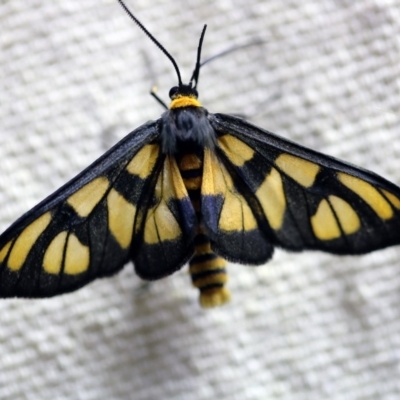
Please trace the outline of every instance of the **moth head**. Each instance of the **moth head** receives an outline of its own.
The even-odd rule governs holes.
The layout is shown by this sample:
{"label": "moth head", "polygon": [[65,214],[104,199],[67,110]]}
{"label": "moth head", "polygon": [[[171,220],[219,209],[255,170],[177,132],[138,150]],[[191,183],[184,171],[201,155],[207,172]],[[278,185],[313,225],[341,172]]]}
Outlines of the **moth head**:
{"label": "moth head", "polygon": [[174,100],[180,97],[191,97],[197,99],[198,97],[198,93],[196,89],[189,84],[190,85],[186,85],[176,86],[172,87],[169,92],[169,96],[171,100]]}

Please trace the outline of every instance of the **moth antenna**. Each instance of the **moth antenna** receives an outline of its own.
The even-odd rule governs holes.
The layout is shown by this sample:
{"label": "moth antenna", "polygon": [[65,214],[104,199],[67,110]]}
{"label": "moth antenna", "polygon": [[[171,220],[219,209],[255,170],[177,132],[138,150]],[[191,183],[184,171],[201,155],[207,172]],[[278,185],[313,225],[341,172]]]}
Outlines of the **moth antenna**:
{"label": "moth antenna", "polygon": [[204,38],[207,25],[205,24],[202,31],[199,42],[197,53],[197,59],[194,71],[190,80],[189,85],[192,86],[193,81],[194,83],[194,88],[196,89],[198,84],[200,68],[201,66],[200,58],[201,60],[201,52]]}
{"label": "moth antenna", "polygon": [[216,59],[245,48],[256,45],[264,44],[267,43],[263,40],[257,38],[249,42],[239,45],[235,45],[212,56],[201,62],[200,67],[202,67],[210,62],[215,60]]}
{"label": "moth antenna", "polygon": [[172,63],[174,67],[177,74],[178,80],[178,86],[181,87],[182,85],[181,75],[177,64],[173,57],[171,55],[161,44],[130,11],[122,0],[118,0],[118,1],[124,10],[128,15],[141,29],[152,41],[168,58]]}

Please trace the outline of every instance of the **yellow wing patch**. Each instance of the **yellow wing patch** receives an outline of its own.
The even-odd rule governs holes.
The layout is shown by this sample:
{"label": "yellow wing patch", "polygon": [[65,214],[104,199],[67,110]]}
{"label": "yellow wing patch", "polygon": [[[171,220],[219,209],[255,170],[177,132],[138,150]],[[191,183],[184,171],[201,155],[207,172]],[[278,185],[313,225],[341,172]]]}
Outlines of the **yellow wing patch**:
{"label": "yellow wing patch", "polygon": [[389,219],[393,217],[393,210],[390,204],[379,192],[376,188],[375,188],[369,183],[364,181],[359,178],[349,175],[345,173],[339,172],[338,177],[339,181],[363,199],[375,212],[379,217],[385,220]]}
{"label": "yellow wing patch", "polygon": [[147,178],[151,173],[153,169],[156,162],[159,151],[159,145],[155,144],[144,145],[140,150],[134,157],[127,166],[126,169],[130,174],[138,176],[143,179]]}
{"label": "yellow wing patch", "polygon": [[230,135],[222,135],[218,140],[219,145],[229,157],[230,162],[239,167],[244,165],[246,161],[249,161],[254,155],[255,151],[249,146],[238,139]]}
{"label": "yellow wing patch", "polygon": [[219,219],[219,228],[225,231],[234,231],[251,230],[257,228],[257,222],[250,208],[242,195],[236,191],[231,177],[224,165],[219,162],[214,154],[209,149],[205,149],[204,154],[204,164],[202,188],[201,190],[203,195],[209,195],[216,196],[221,195],[223,199],[223,205]]}
{"label": "yellow wing patch", "polygon": [[175,158],[167,155],[166,162],[166,166],[163,171],[164,177],[164,184],[163,193],[166,198],[174,198],[180,200],[188,197],[187,190],[183,181]]}
{"label": "yellow wing patch", "polygon": [[81,273],[87,270],[90,264],[90,252],[89,247],[83,245],[75,235],[71,233],[68,237],[68,242],[66,250],[65,258],[64,273],[71,275],[76,275]]}
{"label": "yellow wing patch", "polygon": [[111,189],[107,197],[108,221],[109,230],[110,230],[114,237],[123,249],[127,249],[132,241],[134,223],[136,212],[136,206],[129,202],[120,194],[115,189]]}
{"label": "yellow wing patch", "polygon": [[328,198],[333,208],[341,226],[345,234],[350,234],[354,233],[359,230],[361,225],[360,220],[356,212],[347,202],[340,198],[336,196],[331,195]]}
{"label": "yellow wing patch", "polygon": [[93,180],[85,185],[67,199],[67,203],[71,206],[80,217],[86,217],[92,212],[94,208],[101,200],[109,187],[109,182],[107,178],[103,177],[98,177]]}
{"label": "yellow wing patch", "polygon": [[287,175],[289,176],[302,186],[307,188],[312,186],[318,173],[320,170],[320,166],[310,161],[285,153],[283,153],[275,159],[275,164]]}
{"label": "yellow wing patch", "polygon": [[382,189],[382,191],[384,194],[394,206],[398,209],[400,209],[400,199],[391,193],[387,191]]}
{"label": "yellow wing patch", "polygon": [[146,224],[144,234],[144,239],[147,244],[155,244],[164,241],[177,239],[181,235],[181,231],[180,227],[175,218],[169,209],[164,200],[162,200],[161,203],[149,211],[146,220]]}
{"label": "yellow wing patch", "polygon": [[[203,195],[211,195],[222,194],[224,190],[224,183],[220,172],[218,175],[216,172],[219,171],[220,165],[213,154],[207,147],[204,151],[203,177],[203,178],[201,191]],[[228,176],[230,187],[234,186],[233,185],[232,179]]]}
{"label": "yellow wing patch", "polygon": [[90,248],[82,244],[76,236],[72,233],[69,234],[67,231],[63,231],[56,236],[50,244],[45,253],[43,261],[43,269],[50,274],[58,274],[62,272],[69,275],[76,275],[85,272],[88,268],[90,264]]}
{"label": "yellow wing patch", "polygon": [[315,215],[311,217],[311,224],[315,235],[318,239],[323,240],[331,240],[340,237],[341,233],[335,217],[333,212],[327,200],[323,199],[319,204]]}
{"label": "yellow wing patch", "polygon": [[68,231],[63,231],[56,236],[52,241],[48,247],[44,255],[43,262],[43,268],[47,273],[52,274],[57,274],[61,271],[64,255],[64,251],[66,240],[68,235]]}
{"label": "yellow wing patch", "polygon": [[5,259],[12,244],[12,241],[10,241],[1,249],[0,254],[0,262],[3,262]]}
{"label": "yellow wing patch", "polygon": [[251,210],[244,198],[241,195],[230,192],[228,187],[225,194],[224,203],[220,216],[220,221],[219,225],[220,229],[227,231],[239,231],[246,230],[248,231],[257,228],[257,223]]}
{"label": "yellow wing patch", "polygon": [[180,175],[179,170],[174,157],[167,156],[164,165],[163,171],[159,176],[155,188],[155,197],[157,204],[149,209],[146,219],[144,231],[144,239],[147,244],[154,244],[168,240],[173,240],[179,238],[182,234],[180,226],[168,205],[169,200],[179,200],[188,197],[184,184]]}
{"label": "yellow wing patch", "polygon": [[266,217],[271,227],[276,230],[281,228],[286,207],[286,200],[281,175],[276,169],[272,168],[270,172],[258,189],[256,195],[260,202]]}
{"label": "yellow wing patch", "polygon": [[47,227],[51,221],[51,215],[49,211],[41,216],[25,228],[20,234],[17,238],[13,246],[10,254],[8,260],[7,265],[9,269],[13,271],[17,271],[21,268],[24,263],[26,258],[32,247],[38,238],[41,234]]}
{"label": "yellow wing patch", "polygon": [[[361,225],[359,217],[353,208],[344,200],[336,196],[328,196],[329,202],[325,199],[321,201],[314,216],[311,217],[311,224],[316,237],[321,240],[330,240],[335,239],[341,236],[341,228],[345,234],[352,234],[359,230]],[[340,224],[339,228],[338,220]]]}

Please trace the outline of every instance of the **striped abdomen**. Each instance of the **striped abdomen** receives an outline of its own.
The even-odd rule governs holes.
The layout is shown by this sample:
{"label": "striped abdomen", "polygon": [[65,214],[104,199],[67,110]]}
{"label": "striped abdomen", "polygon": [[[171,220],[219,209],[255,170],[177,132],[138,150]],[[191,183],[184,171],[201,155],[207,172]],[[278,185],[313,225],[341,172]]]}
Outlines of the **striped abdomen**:
{"label": "striped abdomen", "polygon": [[224,285],[227,281],[227,276],[225,268],[227,262],[222,258],[215,254],[211,248],[210,241],[202,226],[200,210],[202,174],[202,161],[201,156],[195,153],[190,153],[182,156],[179,161],[179,167],[184,183],[197,215],[198,223],[198,228],[195,240],[195,251],[193,256],[189,263],[191,276],[193,285],[200,289],[200,303],[202,307],[208,308],[221,305],[230,300],[230,294],[228,290]]}

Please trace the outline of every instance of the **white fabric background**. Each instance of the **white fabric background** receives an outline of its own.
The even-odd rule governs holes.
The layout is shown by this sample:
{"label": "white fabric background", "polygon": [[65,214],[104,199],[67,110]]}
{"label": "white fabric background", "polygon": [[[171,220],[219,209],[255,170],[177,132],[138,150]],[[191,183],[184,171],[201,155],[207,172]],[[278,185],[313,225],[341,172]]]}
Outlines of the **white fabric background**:
{"label": "white fabric background", "polygon": [[[279,250],[267,265],[256,268],[233,265],[229,267],[233,302],[222,308],[204,312],[197,303],[197,292],[191,287],[186,269],[152,285],[149,291],[138,294],[139,280],[129,265],[117,276],[95,282],[69,295],[43,300],[0,300],[0,399],[9,399],[279,399],[400,399],[400,248],[391,248],[360,257],[340,257],[314,252],[293,255]],[[263,39],[264,45],[250,47],[216,60],[202,69],[200,80],[200,99],[211,112],[243,113],[256,124],[302,144],[373,170],[400,185],[400,24],[400,2],[379,0],[340,1],[156,0],[126,0],[130,8],[176,58],[186,81],[193,69],[198,38],[204,23],[209,24],[204,46],[205,57],[250,40]],[[163,110],[147,93],[156,82],[165,101],[170,87],[177,83],[171,64],[128,18],[115,0],[73,0],[52,2],[15,0],[0,3],[0,230],[88,165],[126,133],[148,120],[157,118]]]}

